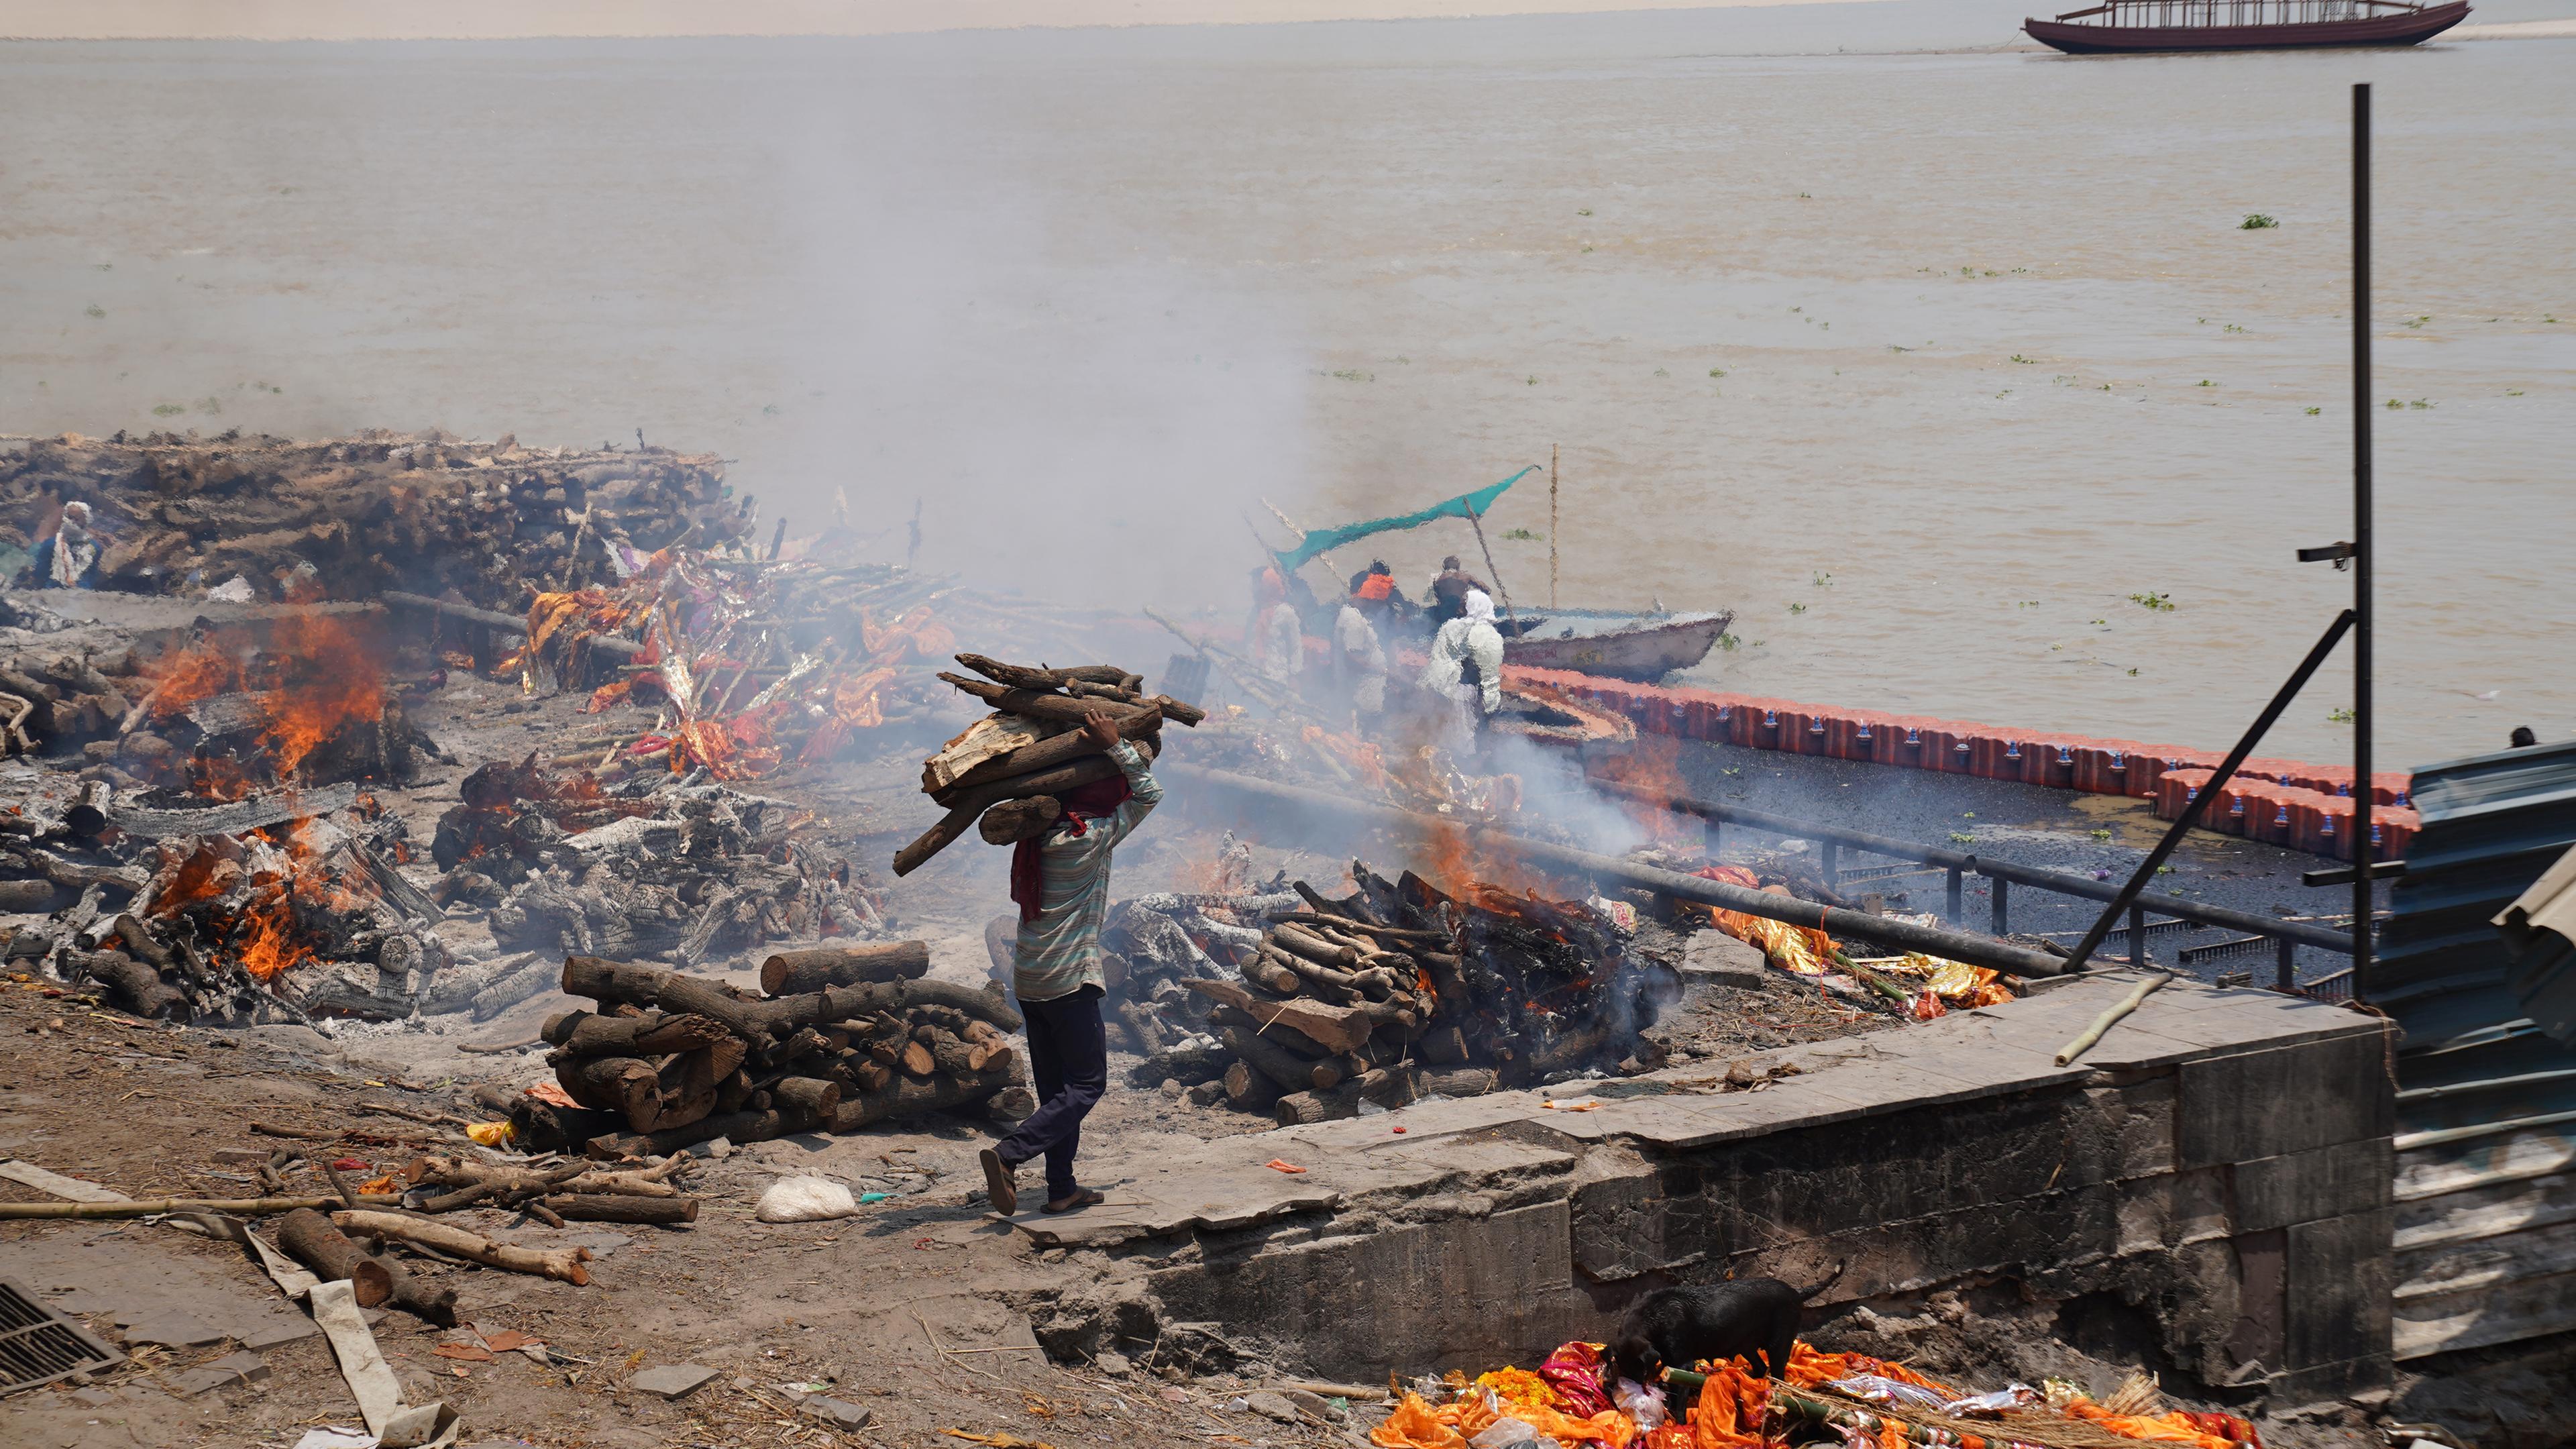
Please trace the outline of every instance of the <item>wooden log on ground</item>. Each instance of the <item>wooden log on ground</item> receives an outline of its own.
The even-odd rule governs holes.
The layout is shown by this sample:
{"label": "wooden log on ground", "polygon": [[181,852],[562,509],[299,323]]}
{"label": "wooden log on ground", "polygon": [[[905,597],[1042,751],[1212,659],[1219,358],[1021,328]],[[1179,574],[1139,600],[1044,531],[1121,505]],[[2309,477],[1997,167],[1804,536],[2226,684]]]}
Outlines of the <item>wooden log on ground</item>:
{"label": "wooden log on ground", "polygon": [[536,1250],[495,1242],[460,1227],[384,1211],[347,1210],[331,1214],[332,1223],[344,1232],[355,1231],[377,1237],[395,1239],[490,1266],[584,1286],[589,1282],[587,1248]]}
{"label": "wooden log on ground", "polygon": [[1283,1099],[1279,1084],[1267,1075],[1254,1069],[1241,1059],[1228,1067],[1222,1079],[1227,1100],[1236,1109],[1256,1113],[1274,1109]]}
{"label": "wooden log on ground", "polygon": [[830,1130],[844,1134],[878,1121],[949,1108],[988,1098],[1012,1085],[1006,1072],[992,1072],[976,1078],[935,1078],[925,1083],[897,1076],[884,1087],[873,1091],[854,1093],[845,1092],[831,1120]]}
{"label": "wooden log on ground", "polygon": [[[385,1257],[365,1255],[326,1218],[311,1209],[291,1213],[280,1223],[280,1246],[323,1277],[345,1276],[356,1286],[364,1276],[383,1280],[383,1296],[369,1300],[363,1287],[358,1288],[360,1305],[398,1308],[437,1326],[452,1327],[457,1323],[456,1288],[411,1274],[401,1263]],[[359,1256],[354,1262],[337,1259],[349,1270],[342,1275],[327,1271],[316,1257],[307,1256],[307,1250],[330,1254],[328,1243],[333,1240]],[[300,1223],[293,1234],[305,1247],[289,1241],[289,1225]]]}
{"label": "wooden log on ground", "polygon": [[1301,998],[1276,1002],[1261,1001],[1238,983],[1213,980],[1188,980],[1181,984],[1196,994],[1249,1013],[1266,1032],[1286,1029],[1298,1032],[1327,1051],[1335,1053],[1355,1051],[1368,1040],[1377,1023],[1359,1009]]}
{"label": "wooden log on ground", "polygon": [[547,1019],[540,1036],[574,1056],[656,1056],[708,1046],[731,1035],[727,1026],[711,1017],[693,1014],[665,1015],[654,1013],[631,1017],[608,1016],[587,1012],[570,1012]]}
{"label": "wooden log on ground", "polygon": [[1488,1067],[1457,1067],[1443,1070],[1420,1070],[1415,1073],[1413,1086],[1418,1096],[1441,1095],[1455,1097],[1482,1095],[1503,1089],[1499,1073]]}
{"label": "wooden log on ground", "polygon": [[556,1067],[556,1081],[573,1100],[586,1108],[619,1114],[644,1131],[662,1109],[661,1083],[653,1065],[632,1057],[601,1057],[570,1060]]}
{"label": "wooden log on ground", "polygon": [[1602,1049],[1608,1042],[1610,1031],[1607,1024],[1598,1023],[1568,1032],[1543,1049],[1532,1053],[1530,1059],[1530,1071],[1538,1075],[1560,1070],[1571,1070]]}
{"label": "wooden log on ground", "polygon": [[350,1281],[358,1305],[363,1308],[379,1307],[392,1296],[391,1277],[384,1265],[371,1258],[317,1210],[300,1209],[287,1213],[277,1225],[278,1246],[325,1281]]}
{"label": "wooden log on ground", "polygon": [[1337,1059],[1310,1060],[1293,1055],[1267,1037],[1239,1027],[1227,1027],[1221,1039],[1237,1058],[1273,1081],[1285,1093],[1337,1087],[1344,1075]]}
{"label": "wooden log on ground", "polygon": [[664,1156],[699,1143],[721,1138],[737,1143],[770,1140],[789,1130],[782,1115],[774,1110],[743,1110],[719,1113],[681,1127],[648,1134],[612,1133],[591,1137],[582,1149],[594,1160]]}
{"label": "wooden log on ground", "polygon": [[48,909],[57,889],[51,881],[40,879],[13,879],[0,882],[0,911],[19,913],[41,912]]}
{"label": "wooden log on ground", "polygon": [[132,959],[119,951],[82,954],[75,953],[83,970],[111,988],[119,1005],[136,1016],[148,1019],[187,1020],[192,1014],[187,996],[164,981],[152,964]]}
{"label": "wooden log on ground", "polygon": [[1062,803],[1050,794],[1021,799],[1006,800],[989,807],[978,820],[978,833],[986,843],[994,845],[1014,845],[1023,840],[1037,839],[1053,826],[1062,814]]}
{"label": "wooden log on ground", "polygon": [[1463,1034],[1456,1026],[1434,1026],[1415,1042],[1416,1053],[1423,1061],[1450,1066],[1467,1061],[1468,1048]]}
{"label": "wooden log on ground", "polygon": [[930,980],[864,983],[764,1001],[743,1000],[713,981],[660,968],[583,956],[566,957],[561,986],[566,993],[614,1004],[627,1004],[711,1016],[750,1045],[762,1047],[800,1026],[835,1022],[924,1005],[949,1006],[990,1022],[1005,1031],[1018,1031],[1023,1021],[1002,997],[970,987]]}
{"label": "wooden log on ground", "polygon": [[600,1170],[578,1162],[554,1169],[532,1169],[447,1156],[422,1158],[405,1171],[412,1181],[446,1186],[493,1185],[505,1192],[540,1190],[584,1194],[608,1193],[669,1198],[680,1193],[667,1179],[679,1173],[690,1160],[677,1154],[650,1168],[630,1170]]}
{"label": "wooden log on ground", "polygon": [[1269,933],[1269,941],[1286,953],[1320,965],[1347,969],[1358,964],[1361,952],[1349,946],[1334,944],[1293,924],[1281,924],[1273,927]]}
{"label": "wooden log on ground", "polygon": [[1358,1004],[1367,995],[1354,978],[1345,973],[1305,958],[1265,946],[1262,959],[1270,964],[1274,970],[1286,970],[1298,979],[1300,991],[1342,1004]]}
{"label": "wooden log on ground", "polygon": [[832,986],[916,980],[925,975],[930,963],[927,942],[915,940],[876,944],[812,948],[776,953],[765,959],[759,972],[763,993],[775,997],[813,992]]}
{"label": "wooden log on ground", "polygon": [[1389,927],[1336,914],[1317,911],[1292,912],[1273,913],[1268,919],[1275,923],[1327,926],[1347,933],[1365,935],[1390,942],[1433,945],[1452,944],[1456,938],[1451,934],[1439,931]]}
{"label": "wooden log on ground", "polygon": [[1287,997],[1302,994],[1306,979],[1283,962],[1284,958],[1264,953],[1247,959],[1239,969],[1247,979],[1278,996]]}
{"label": "wooden log on ground", "polygon": [[[204,1212],[251,1216],[288,1212],[301,1208],[334,1208],[344,1206],[343,1200],[336,1196],[281,1196],[241,1199],[172,1198],[85,1202],[0,1202],[0,1220],[59,1219],[111,1219],[185,1212]],[[389,1195],[358,1194],[360,1204],[398,1206],[399,1198]]]}
{"label": "wooden log on ground", "polygon": [[836,1081],[809,1077],[789,1077],[777,1083],[770,1089],[776,1109],[794,1119],[816,1123],[828,1122],[838,1107],[843,1093],[842,1085]]}
{"label": "wooden log on ground", "polygon": [[1225,1066],[1230,1065],[1230,1054],[1221,1046],[1201,1039],[1154,1050],[1130,1074],[1130,1084],[1145,1087],[1159,1086],[1164,1080],[1177,1080],[1185,1086],[1195,1086],[1221,1077]]}
{"label": "wooden log on ground", "polygon": [[565,1221],[589,1221],[646,1224],[672,1224],[695,1223],[698,1212],[698,1200],[679,1197],[662,1198],[609,1194],[566,1194],[549,1194],[538,1201]]}
{"label": "wooden log on ground", "polygon": [[1250,1012],[1226,1005],[1218,1005],[1210,1008],[1209,1021],[1219,1029],[1231,1026],[1259,1032],[1293,1054],[1310,1059],[1322,1059],[1341,1055],[1316,1043],[1301,1033],[1282,1029],[1274,1024],[1264,1033],[1265,1019]]}
{"label": "wooden log on ground", "polygon": [[1412,1099],[1410,1074],[1379,1067],[1328,1091],[1296,1093],[1281,1097],[1275,1108],[1276,1120],[1284,1127],[1356,1116],[1362,1099],[1392,1108]]}

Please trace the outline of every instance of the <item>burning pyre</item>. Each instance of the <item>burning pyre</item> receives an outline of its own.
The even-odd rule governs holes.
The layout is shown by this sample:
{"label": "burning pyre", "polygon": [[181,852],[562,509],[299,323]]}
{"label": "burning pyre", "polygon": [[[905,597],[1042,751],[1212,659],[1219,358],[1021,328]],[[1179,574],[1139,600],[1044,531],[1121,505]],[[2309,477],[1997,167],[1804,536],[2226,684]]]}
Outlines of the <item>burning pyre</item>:
{"label": "burning pyre", "polygon": [[1390,881],[1355,861],[1353,894],[1334,901],[1302,883],[1240,895],[1153,895],[1119,903],[1104,936],[1119,997],[1115,1012],[1147,1059],[1145,1076],[1183,1081],[1199,1101],[1274,1113],[1282,1123],[1326,1120],[1434,1094],[1459,1095],[1530,1084],[1597,1066],[1637,1072],[1660,1063],[1652,1044],[1638,1035],[1680,991],[1671,968],[1627,952],[1632,923],[1607,901],[1549,901],[1480,882],[1451,895],[1410,871]]}

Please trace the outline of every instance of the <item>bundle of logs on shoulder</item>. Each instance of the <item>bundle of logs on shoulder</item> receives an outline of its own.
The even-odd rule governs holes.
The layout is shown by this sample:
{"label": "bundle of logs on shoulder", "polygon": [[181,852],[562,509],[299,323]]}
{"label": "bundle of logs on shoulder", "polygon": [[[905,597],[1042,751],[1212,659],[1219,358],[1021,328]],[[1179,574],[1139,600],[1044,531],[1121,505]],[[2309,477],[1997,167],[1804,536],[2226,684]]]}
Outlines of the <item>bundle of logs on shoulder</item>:
{"label": "bundle of logs on shoulder", "polygon": [[[1462,1096],[1529,1084],[1598,1063],[1638,1068],[1653,1051],[1636,1034],[1678,990],[1678,981],[1658,981],[1656,966],[1630,960],[1609,920],[1581,902],[1543,902],[1479,886],[1470,900],[1453,899],[1409,872],[1392,883],[1354,862],[1355,893],[1345,900],[1327,899],[1302,882],[1292,884],[1301,905],[1265,911],[1261,933],[1203,926],[1196,947],[1231,960],[1237,979],[1205,978],[1179,982],[1204,1005],[1207,1031],[1150,1050],[1140,1076],[1183,1083],[1195,1101],[1273,1113],[1284,1126],[1357,1115],[1364,1101],[1391,1108],[1427,1095]],[[1171,1028],[1169,1000],[1155,1021],[1124,1014],[1139,1038]],[[1123,937],[1139,943],[1148,935],[1129,921]]]}
{"label": "bundle of logs on shoulder", "polygon": [[786,952],[769,957],[760,971],[764,996],[657,967],[576,955],[564,961],[561,989],[600,1002],[600,1010],[562,1013],[543,1025],[558,1083],[579,1109],[566,1111],[525,1096],[513,1107],[513,1121],[533,1149],[579,1147],[599,1159],[655,1156],[719,1137],[743,1143],[806,1130],[851,1131],[881,1120],[984,1102],[1005,1116],[1034,1104],[1019,1080],[1017,1053],[1007,1038],[1022,1022],[1000,992],[926,980],[927,945],[907,941]]}
{"label": "bundle of logs on shoulder", "polygon": [[1167,719],[1195,728],[1205,717],[1203,711],[1165,695],[1144,695],[1141,676],[1107,664],[1048,669],[1011,664],[975,654],[958,654],[956,660],[983,679],[942,672],[939,679],[990,704],[994,711],[957,736],[923,764],[922,792],[947,811],[944,818],[894,856],[895,874],[906,875],[977,826],[987,843],[1012,845],[1046,830],[1062,813],[1057,795],[1120,773],[1079,727],[1092,710],[1103,710],[1117,722],[1120,734],[1153,757],[1160,751],[1160,728]]}

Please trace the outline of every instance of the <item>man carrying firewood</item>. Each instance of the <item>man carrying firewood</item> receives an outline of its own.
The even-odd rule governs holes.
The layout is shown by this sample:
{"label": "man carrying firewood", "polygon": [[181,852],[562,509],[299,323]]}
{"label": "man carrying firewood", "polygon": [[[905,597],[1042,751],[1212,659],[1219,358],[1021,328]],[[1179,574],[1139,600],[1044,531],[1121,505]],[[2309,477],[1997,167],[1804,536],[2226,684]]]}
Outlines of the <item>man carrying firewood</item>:
{"label": "man carrying firewood", "polygon": [[1081,1122],[1106,1091],[1107,1046],[1100,1005],[1105,993],[1099,938],[1109,901],[1112,851],[1157,804],[1162,794],[1139,747],[1121,739],[1115,717],[1096,709],[1087,712],[1082,730],[1120,769],[1121,776],[1078,787],[1059,796],[1062,812],[1055,826],[1014,846],[1010,894],[1020,913],[1013,953],[1014,991],[1025,1019],[1030,1068],[1041,1105],[1002,1142],[980,1154],[990,1200],[1005,1216],[1017,1212],[1015,1173],[1020,1164],[1042,1155],[1046,1159],[1047,1213],[1066,1213],[1102,1200],[1100,1193],[1079,1186],[1073,1173]]}

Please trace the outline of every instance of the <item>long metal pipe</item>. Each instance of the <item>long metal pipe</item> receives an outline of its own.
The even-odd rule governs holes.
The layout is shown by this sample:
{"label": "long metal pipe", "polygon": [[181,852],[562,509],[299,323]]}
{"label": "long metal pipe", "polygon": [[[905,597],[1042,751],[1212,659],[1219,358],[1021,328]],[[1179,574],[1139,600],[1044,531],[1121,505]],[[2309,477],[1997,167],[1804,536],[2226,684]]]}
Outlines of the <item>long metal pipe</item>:
{"label": "long metal pipe", "polygon": [[2369,1000],[2372,955],[2373,875],[2372,681],[2373,455],[2371,392],[2371,89],[2365,82],[2353,85],[2353,124],[2354,522],[2355,628],[2353,847],[2357,868],[2353,884],[2352,997],[2357,1002]]}
{"label": "long metal pipe", "polygon": [[1318,817],[1423,835],[1457,831],[1471,847],[1671,897],[2027,976],[2062,974],[2067,964],[2056,956],[1985,938],[1812,903],[1514,835],[1507,832],[1214,769],[1174,764],[1157,766],[1157,774],[1181,789],[1176,799],[1227,791],[1260,808],[1252,813],[1255,826]]}
{"label": "long metal pipe", "polygon": [[2340,613],[2201,788],[2194,795],[2069,956],[2080,967],[2100,945],[2123,910],[2131,911],[2130,939],[2134,961],[2144,954],[2137,903],[2144,887],[2202,817],[2253,750],[2318,669],[2355,620],[2351,610]]}
{"label": "long metal pipe", "polygon": [[[1590,783],[1596,788],[1681,813],[1724,821],[1794,838],[1829,839],[1893,859],[1908,860],[2106,903],[2119,897],[2119,888],[2083,876],[1992,859],[1939,847],[1786,817],[1723,803],[1676,796],[1628,784],[1595,778]],[[2283,939],[2338,952],[2350,950],[2348,934],[2300,922],[2289,922],[2154,892],[2139,892],[2135,904],[2197,923]]]}

